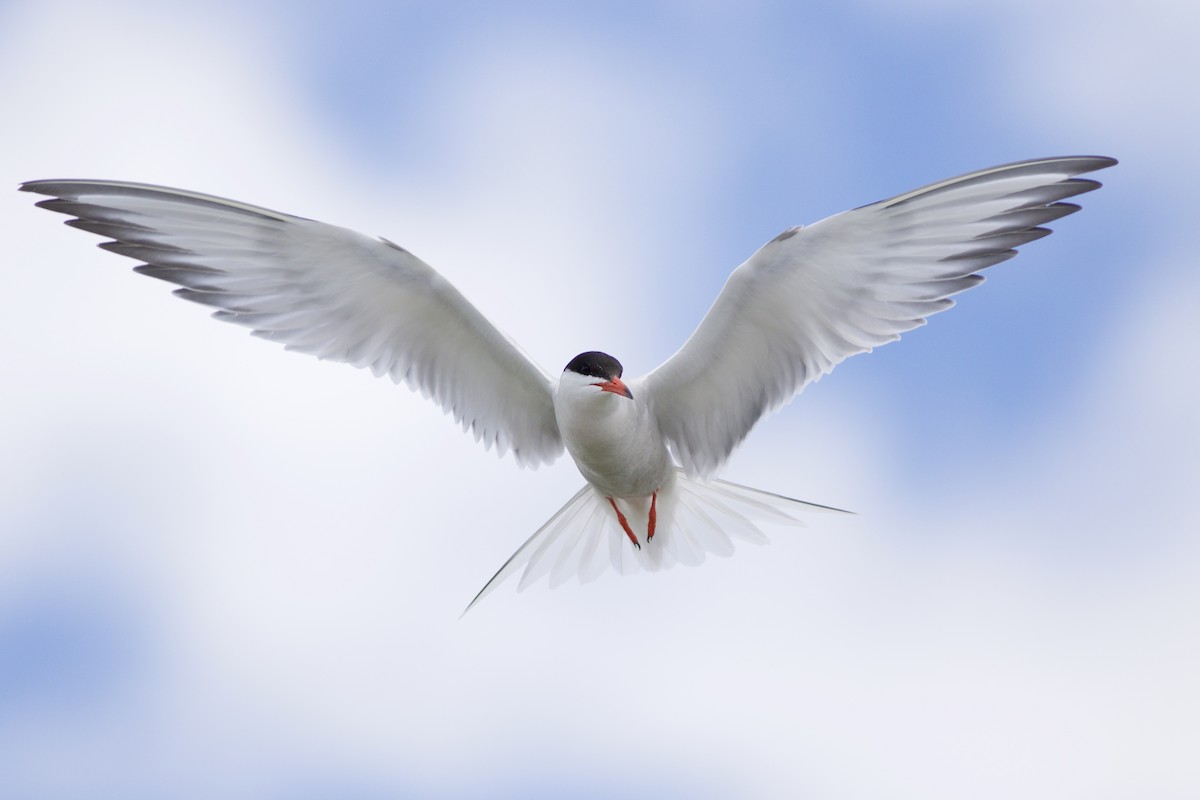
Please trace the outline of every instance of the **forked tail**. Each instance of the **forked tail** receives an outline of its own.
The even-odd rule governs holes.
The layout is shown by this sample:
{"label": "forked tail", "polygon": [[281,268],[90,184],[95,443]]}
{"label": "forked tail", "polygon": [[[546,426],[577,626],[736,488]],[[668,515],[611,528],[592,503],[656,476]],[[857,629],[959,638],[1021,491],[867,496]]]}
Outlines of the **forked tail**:
{"label": "forked tail", "polygon": [[734,538],[760,545],[769,542],[757,522],[805,526],[796,514],[803,512],[845,512],[840,509],[810,503],[721,480],[702,480],[690,477],[677,467],[658,493],[656,531],[652,540],[645,537],[650,498],[616,500],[643,542],[640,550],[634,548],[621,528],[607,498],[588,484],[578,492],[513,554],[467,606],[463,614],[513,574],[522,570],[518,592],[547,575],[552,589],[575,575],[583,584],[598,578],[610,566],[620,574],[667,569],[677,564],[700,565],[709,553],[726,558],[734,553]]}

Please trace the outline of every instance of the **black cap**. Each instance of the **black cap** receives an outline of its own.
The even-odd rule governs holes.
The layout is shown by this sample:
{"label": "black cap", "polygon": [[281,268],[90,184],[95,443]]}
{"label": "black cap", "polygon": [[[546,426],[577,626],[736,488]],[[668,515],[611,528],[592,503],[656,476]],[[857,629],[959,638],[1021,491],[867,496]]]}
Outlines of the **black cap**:
{"label": "black cap", "polygon": [[589,351],[576,356],[566,366],[564,371],[571,371],[585,376],[609,380],[621,377],[623,373],[623,367],[617,359],[605,353],[597,351]]}

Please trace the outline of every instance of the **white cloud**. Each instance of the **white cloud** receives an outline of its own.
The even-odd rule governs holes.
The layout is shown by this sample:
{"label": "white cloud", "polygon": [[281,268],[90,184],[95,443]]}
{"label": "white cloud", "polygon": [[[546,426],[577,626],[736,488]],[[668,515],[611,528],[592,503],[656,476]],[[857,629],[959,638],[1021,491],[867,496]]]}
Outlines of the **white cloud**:
{"label": "white cloud", "polygon": [[[164,295],[165,291],[10,192],[8,296],[0,332],[12,344],[6,371],[21,391],[0,393],[0,448],[19,455],[0,461],[0,578],[10,600],[38,579],[52,587],[87,573],[95,583],[74,602],[150,608],[133,622],[152,652],[131,657],[149,679],[116,693],[122,708],[83,708],[56,728],[33,710],[3,736],[9,744],[41,725],[22,775],[31,783],[66,761],[100,785],[168,789],[196,780],[206,796],[259,796],[319,773],[451,794],[609,779],[621,795],[646,785],[738,796],[1065,796],[1189,788],[1187,740],[1195,709],[1196,511],[1185,501],[1195,477],[1196,381],[1170,343],[1185,342],[1194,284],[1139,295],[1104,344],[1120,374],[1099,367],[1086,386],[1064,388],[1082,410],[1076,421],[994,465],[982,453],[962,485],[979,488],[935,508],[906,499],[895,435],[867,417],[871,402],[820,389],[759,430],[732,466],[733,478],[863,511],[858,519],[818,518],[808,530],[773,532],[774,543],[698,569],[492,597],[460,624],[454,616],[483,580],[580,482],[569,465],[530,474],[485,454],[421,399],[360,372],[283,353]],[[669,248],[645,226],[621,224],[621,177],[645,169],[646,207],[706,190],[700,163],[724,153],[720,117],[689,96],[661,106],[673,77],[636,81],[595,68],[602,56],[502,44],[445,81],[432,123],[454,133],[438,163],[461,157],[465,168],[403,183],[355,173],[301,104],[266,39],[231,11],[172,18],[126,10],[32,4],[16,10],[21,32],[0,46],[0,101],[25,122],[5,130],[5,151],[22,154],[12,181],[67,173],[153,180],[215,191],[388,235],[432,261],[542,360],[602,328],[575,307],[557,311],[538,302],[604,276],[615,285],[646,268],[644,253]],[[641,124],[684,144],[673,154],[640,143]],[[618,344],[637,350],[638,323]],[[117,716],[124,736],[105,745]]]}

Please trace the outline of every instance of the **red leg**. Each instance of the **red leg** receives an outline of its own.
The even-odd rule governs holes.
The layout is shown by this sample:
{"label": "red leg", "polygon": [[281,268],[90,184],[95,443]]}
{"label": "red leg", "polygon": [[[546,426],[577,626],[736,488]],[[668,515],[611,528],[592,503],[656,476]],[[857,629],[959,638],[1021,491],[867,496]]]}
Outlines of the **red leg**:
{"label": "red leg", "polygon": [[648,516],[648,532],[647,537],[648,541],[653,539],[656,529],[656,505],[657,491],[653,493]]}
{"label": "red leg", "polygon": [[630,540],[637,549],[642,549],[625,516],[620,510],[612,497],[608,497],[609,502],[616,514],[619,522]]}

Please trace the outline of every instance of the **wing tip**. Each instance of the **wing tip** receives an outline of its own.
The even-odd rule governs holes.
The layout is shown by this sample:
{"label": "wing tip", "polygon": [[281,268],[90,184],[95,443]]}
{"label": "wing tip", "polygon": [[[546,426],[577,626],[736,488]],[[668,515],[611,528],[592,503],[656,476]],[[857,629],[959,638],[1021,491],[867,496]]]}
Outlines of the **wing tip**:
{"label": "wing tip", "polygon": [[39,179],[40,180],[25,181],[18,184],[18,191],[22,191],[47,195],[54,193],[47,188],[50,184],[63,183],[66,181],[57,180]]}

